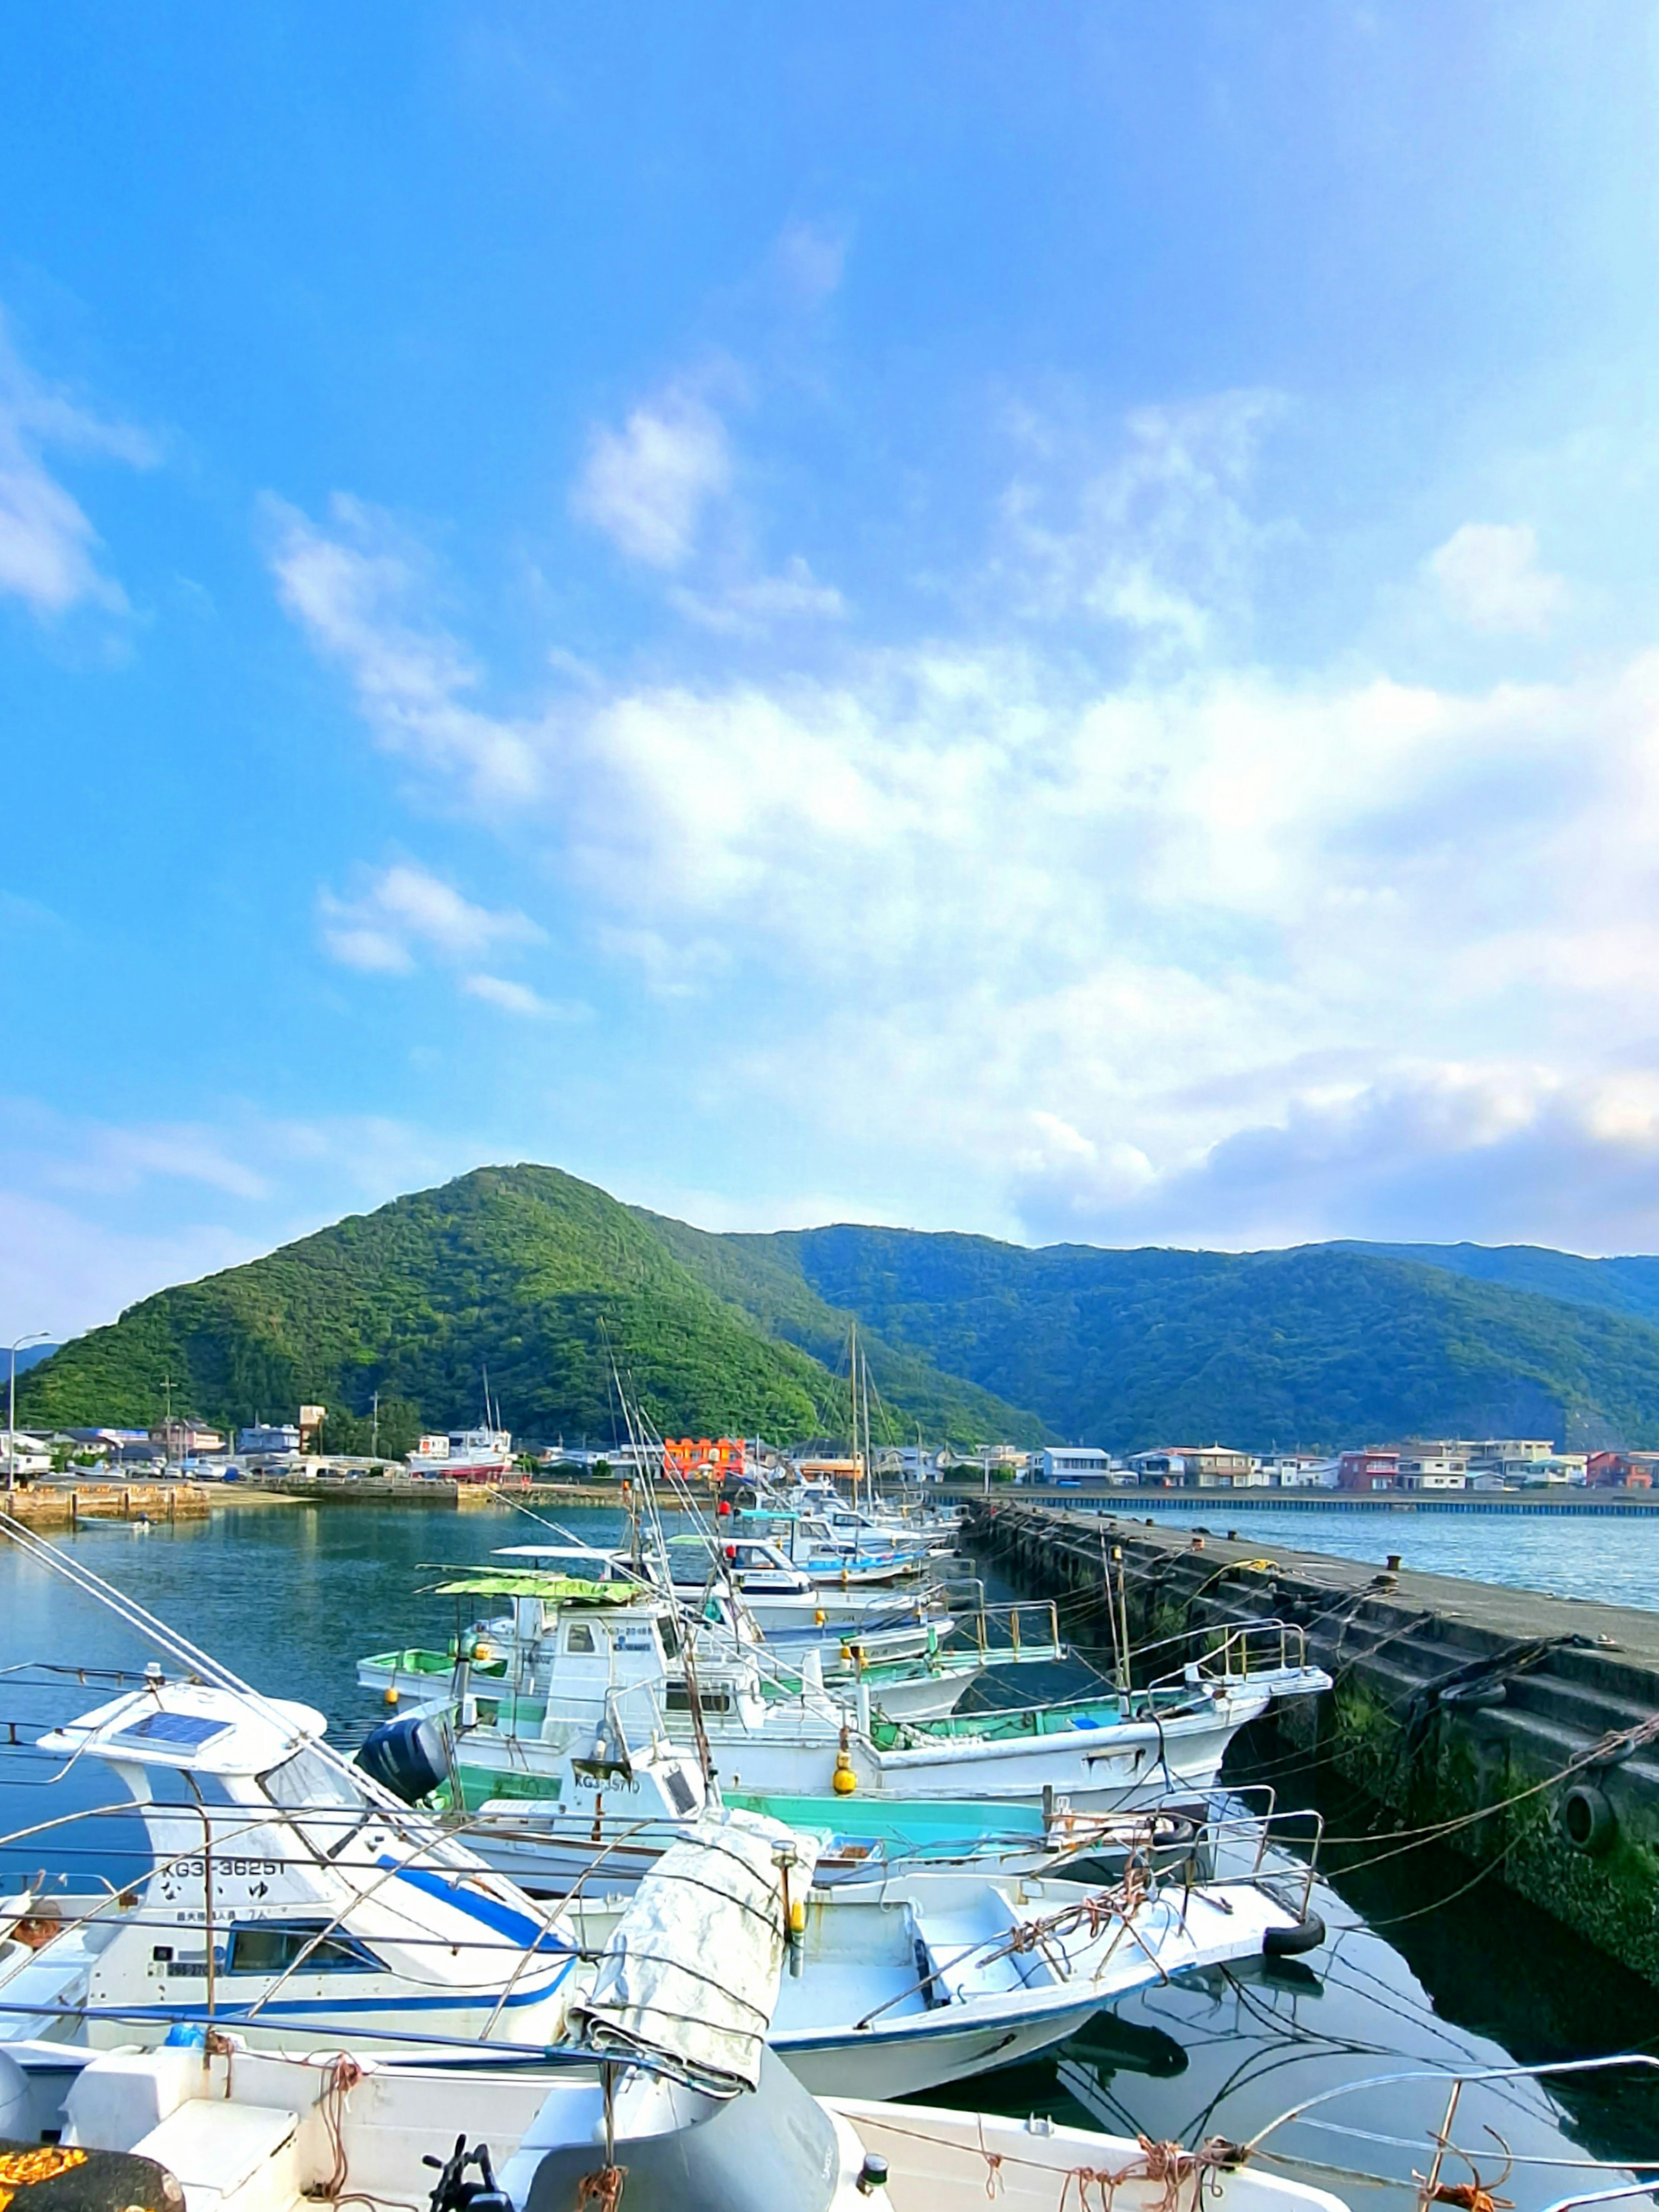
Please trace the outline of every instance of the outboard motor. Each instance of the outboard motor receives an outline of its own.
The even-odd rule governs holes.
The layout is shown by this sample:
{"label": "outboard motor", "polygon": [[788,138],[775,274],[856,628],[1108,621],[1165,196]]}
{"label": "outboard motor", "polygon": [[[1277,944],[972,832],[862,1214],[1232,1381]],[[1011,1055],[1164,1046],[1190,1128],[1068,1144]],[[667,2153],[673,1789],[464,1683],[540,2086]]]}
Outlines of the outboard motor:
{"label": "outboard motor", "polygon": [[432,1794],[449,1776],[450,1767],[445,1730],[441,1722],[428,1715],[411,1714],[380,1724],[368,1735],[356,1753],[356,1763],[370,1778],[410,1806]]}

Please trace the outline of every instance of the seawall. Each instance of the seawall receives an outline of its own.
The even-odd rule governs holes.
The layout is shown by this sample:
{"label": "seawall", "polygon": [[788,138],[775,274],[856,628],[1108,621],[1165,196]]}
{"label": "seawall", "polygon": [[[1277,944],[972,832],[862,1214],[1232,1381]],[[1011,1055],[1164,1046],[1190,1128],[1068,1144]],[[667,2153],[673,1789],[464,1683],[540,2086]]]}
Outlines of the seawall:
{"label": "seawall", "polygon": [[0,1492],[0,1509],[31,1528],[73,1527],[81,1521],[95,1518],[160,1521],[206,1516],[211,1510],[210,1495],[194,1484],[100,1484],[70,1485],[56,1483],[17,1489],[9,1494]]}
{"label": "seawall", "polygon": [[[1258,1528],[1233,1539],[1135,1520],[992,1502],[972,1510],[966,1540],[1024,1590],[1061,1601],[1064,1632],[1080,1644],[1108,1644],[1107,1579],[1121,1572],[1134,1644],[1279,1618],[1303,1629],[1309,1658],[1333,1675],[1332,1692],[1279,1709],[1280,1743],[1328,1764],[1413,1832],[1423,1829],[1618,1960],[1659,1984],[1659,1613],[1553,1597],[1294,1550]],[[1152,1656],[1147,1673],[1164,1672],[1179,1651]]]}

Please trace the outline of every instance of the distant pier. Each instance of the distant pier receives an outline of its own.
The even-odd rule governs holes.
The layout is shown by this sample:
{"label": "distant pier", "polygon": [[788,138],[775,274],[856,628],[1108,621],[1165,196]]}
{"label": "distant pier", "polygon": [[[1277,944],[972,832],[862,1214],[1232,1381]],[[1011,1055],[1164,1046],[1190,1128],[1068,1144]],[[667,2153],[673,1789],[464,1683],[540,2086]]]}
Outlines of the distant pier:
{"label": "distant pier", "polygon": [[[1332,1693],[1280,1707],[1276,1727],[1286,1745],[1321,1761],[1395,1815],[1404,1834],[1424,1830],[1647,1979],[1659,1983],[1659,1613],[1565,1599],[1288,1548],[1262,1522],[1230,1537],[1096,1511],[1066,1511],[993,1499],[974,1505],[964,1540],[1024,1589],[1060,1601],[1064,1632],[1080,1644],[1108,1644],[1107,1580],[1120,1574],[1135,1644],[1277,1618],[1303,1631],[1309,1657],[1334,1676]],[[1146,1662],[1150,1676],[1181,1655],[1174,1644]],[[1216,1501],[1223,1516],[1237,1500]]]}
{"label": "distant pier", "polygon": [[0,1510],[33,1528],[72,1527],[94,1519],[163,1522],[207,1516],[211,1509],[211,1498],[202,1486],[187,1483],[144,1484],[52,1484],[19,1487],[9,1493],[0,1492]]}

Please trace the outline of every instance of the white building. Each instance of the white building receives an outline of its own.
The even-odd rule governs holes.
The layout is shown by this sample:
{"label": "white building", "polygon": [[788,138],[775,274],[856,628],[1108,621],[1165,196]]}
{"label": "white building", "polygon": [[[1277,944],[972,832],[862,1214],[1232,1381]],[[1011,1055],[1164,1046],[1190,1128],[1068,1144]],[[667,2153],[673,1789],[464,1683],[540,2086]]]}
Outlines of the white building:
{"label": "white building", "polygon": [[1105,1480],[1109,1468],[1109,1455],[1103,1449],[1073,1444],[1043,1449],[1028,1455],[1026,1479],[1030,1482],[1047,1485]]}
{"label": "white building", "polygon": [[1442,1453],[1401,1455],[1396,1480],[1401,1490],[1419,1492],[1464,1491],[1468,1486],[1468,1460]]}
{"label": "white building", "polygon": [[938,1480],[945,1455],[918,1445],[897,1448],[883,1448],[877,1455],[878,1473],[892,1474],[907,1482]]}
{"label": "white building", "polygon": [[301,1434],[296,1424],[269,1424],[244,1427],[238,1431],[237,1450],[240,1456],[298,1455]]}
{"label": "white building", "polygon": [[1281,1455],[1266,1459],[1262,1467],[1270,1486],[1285,1491],[1337,1487],[1339,1462],[1334,1457],[1326,1458],[1298,1455]]}
{"label": "white building", "polygon": [[1562,1452],[1540,1457],[1534,1455],[1504,1459],[1499,1469],[1506,1484],[1559,1486],[1583,1485],[1587,1478],[1587,1454]]}

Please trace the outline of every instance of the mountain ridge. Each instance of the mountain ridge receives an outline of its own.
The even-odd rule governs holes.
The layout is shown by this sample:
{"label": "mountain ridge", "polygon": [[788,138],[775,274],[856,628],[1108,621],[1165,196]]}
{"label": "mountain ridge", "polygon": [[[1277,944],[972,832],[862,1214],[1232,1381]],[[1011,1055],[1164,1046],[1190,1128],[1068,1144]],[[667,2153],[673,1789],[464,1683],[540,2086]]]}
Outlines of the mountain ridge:
{"label": "mountain ridge", "polygon": [[656,1425],[668,1431],[764,1432],[776,1441],[846,1432],[845,1345],[856,1325],[881,1404],[877,1432],[889,1442],[1095,1441],[1122,1451],[1174,1440],[1324,1448],[1405,1434],[1539,1434],[1579,1444],[1659,1440],[1659,1257],[1595,1261],[1542,1247],[1382,1245],[1344,1240],[1239,1255],[1176,1247],[1019,1246],[971,1233],[840,1225],[723,1235],[623,1203],[557,1169],[523,1163],[484,1168],[339,1222],[237,1269],[157,1292],[18,1376],[19,1419],[61,1425],[158,1419],[165,1376],[178,1385],[174,1409],[239,1422],[315,1399],[360,1416],[376,1389],[434,1425],[472,1418],[483,1365],[519,1433],[543,1440],[611,1432],[614,1369]]}

